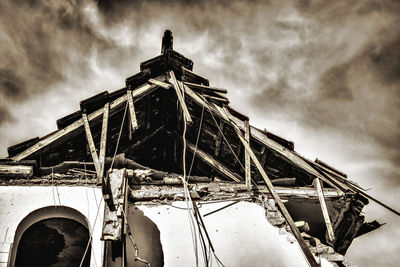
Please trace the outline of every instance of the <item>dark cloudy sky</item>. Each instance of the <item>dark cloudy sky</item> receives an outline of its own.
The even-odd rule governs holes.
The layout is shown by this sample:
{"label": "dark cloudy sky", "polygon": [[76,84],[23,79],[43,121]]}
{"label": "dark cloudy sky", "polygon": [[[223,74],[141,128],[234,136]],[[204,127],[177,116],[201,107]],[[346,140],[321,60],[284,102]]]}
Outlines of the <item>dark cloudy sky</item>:
{"label": "dark cloudy sky", "polygon": [[[45,135],[56,128],[55,120],[76,110],[80,100],[102,91],[120,89],[124,84],[124,79],[138,71],[140,62],[159,54],[162,34],[167,27],[174,32],[174,48],[193,60],[195,72],[209,78],[212,85],[228,89],[232,105],[250,116],[253,125],[267,129],[295,142],[296,150],[310,159],[317,157],[345,172],[354,180],[367,188],[373,188],[369,192],[400,211],[400,5],[398,1],[376,0],[354,1],[343,0],[335,1],[128,1],[45,1],[1,0],[0,8],[0,156],[7,156],[6,147],[32,137]],[[356,240],[348,252],[349,259],[360,266],[395,266],[399,261],[400,241],[399,218],[373,204],[366,209],[367,218],[389,223],[384,228]]]}

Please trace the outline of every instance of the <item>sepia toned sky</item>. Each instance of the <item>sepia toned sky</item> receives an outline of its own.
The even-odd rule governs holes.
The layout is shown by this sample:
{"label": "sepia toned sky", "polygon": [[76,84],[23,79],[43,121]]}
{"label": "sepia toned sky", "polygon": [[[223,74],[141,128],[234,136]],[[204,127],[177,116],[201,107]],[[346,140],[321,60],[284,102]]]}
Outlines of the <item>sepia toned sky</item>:
{"label": "sepia toned sky", "polygon": [[[210,80],[211,85],[227,89],[232,106],[249,116],[253,125],[270,131],[295,142],[295,150],[313,161],[317,157],[342,171],[365,188],[373,188],[367,192],[400,211],[400,2],[394,0],[336,1],[260,1],[91,1],[87,0],[43,1],[2,0],[0,7],[0,157],[7,156],[7,147],[35,136],[43,136],[56,129],[55,120],[78,109],[80,100],[105,90],[112,91],[123,87],[125,78],[138,72],[140,62],[160,54],[162,31],[169,29],[173,30],[175,50],[194,60],[194,71]],[[377,219],[388,224],[354,241],[347,254],[350,261],[361,266],[396,266],[400,259],[400,242],[399,217],[372,203],[364,210],[368,220]]]}

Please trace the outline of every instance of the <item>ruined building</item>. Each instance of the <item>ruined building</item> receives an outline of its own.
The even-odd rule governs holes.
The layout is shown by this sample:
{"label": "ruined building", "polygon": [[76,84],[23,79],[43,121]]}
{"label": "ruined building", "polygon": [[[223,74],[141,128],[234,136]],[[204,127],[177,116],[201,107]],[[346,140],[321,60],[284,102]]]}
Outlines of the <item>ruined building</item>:
{"label": "ruined building", "polygon": [[249,125],[249,118],[230,107],[225,89],[211,87],[208,80],[193,72],[193,62],[173,49],[172,32],[166,31],[163,38],[161,54],[140,64],[140,72],[126,79],[126,87],[112,92],[102,92],[81,102],[79,110],[57,121],[57,130],[41,138],[37,137],[8,148],[9,157],[0,160],[0,266],[215,266],[345,266],[349,264],[344,255],[354,239],[379,227],[379,222],[365,222],[362,210],[370,199],[389,208],[367,194],[360,186],[348,179],[346,175],[320,160],[313,162],[296,153],[293,143],[269,132]]}

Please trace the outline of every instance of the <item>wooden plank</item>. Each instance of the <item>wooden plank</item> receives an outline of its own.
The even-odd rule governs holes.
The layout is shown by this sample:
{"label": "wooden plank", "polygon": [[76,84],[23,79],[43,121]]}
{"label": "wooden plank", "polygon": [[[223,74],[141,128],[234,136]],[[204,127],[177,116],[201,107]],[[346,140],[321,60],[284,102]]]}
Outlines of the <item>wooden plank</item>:
{"label": "wooden plank", "polygon": [[98,177],[98,184],[102,183],[104,175],[104,167],[106,150],[107,138],[108,123],[109,115],[109,103],[105,103],[104,108],[103,119],[101,136],[100,147],[99,159],[100,169],[100,174]]}
{"label": "wooden plank", "polygon": [[[245,180],[246,186],[248,191],[251,191],[252,186],[251,185],[251,166],[250,155],[246,148],[245,153]],[[246,142],[250,145],[250,129],[249,122],[247,119],[244,123],[245,129],[245,138]]]}
{"label": "wooden plank", "polygon": [[275,179],[271,181],[273,185],[290,186],[294,186],[296,181],[296,178],[277,178],[279,179]]}
{"label": "wooden plank", "polygon": [[135,112],[134,103],[132,95],[132,91],[131,90],[127,90],[127,96],[129,108],[130,114],[131,125],[133,130],[139,129],[138,128],[138,126]]}
{"label": "wooden plank", "polygon": [[211,92],[215,92],[225,94],[227,93],[227,90],[225,89],[218,88],[202,85],[197,84],[189,82],[184,82],[186,85],[195,90],[198,90],[206,92],[204,93]]}
{"label": "wooden plank", "polygon": [[172,85],[161,81],[160,81],[153,79],[149,79],[148,81],[153,84],[163,88],[165,89],[169,89],[171,86]]}
{"label": "wooden plank", "polygon": [[279,196],[275,190],[273,185],[269,179],[269,178],[246,140],[242,135],[240,130],[238,126],[232,121],[232,125],[234,128],[239,138],[255,164],[272,196],[290,228],[293,234],[297,240],[308,262],[312,267],[317,266],[321,266],[317,262],[307,245],[302,237],[291,216],[287,210]]}
{"label": "wooden plank", "polygon": [[88,144],[95,168],[96,169],[97,177],[100,177],[100,169],[101,169],[100,165],[99,160],[95,146],[91,132],[89,122],[86,113],[82,113],[83,123],[84,121],[84,126]]}
{"label": "wooden plank", "polygon": [[329,240],[332,244],[334,242],[335,238],[335,237],[327,208],[323,193],[323,189],[319,179],[315,177],[314,181],[314,185],[317,191],[318,196],[321,208],[325,223]]}
{"label": "wooden plank", "polygon": [[33,166],[15,165],[0,165],[0,177],[7,177],[11,178],[14,177],[27,178],[33,176]]}
{"label": "wooden plank", "polygon": [[[46,137],[41,139],[39,142],[13,157],[12,156],[12,160],[19,161],[38,154],[42,152],[51,147],[58,145],[67,140],[83,132],[83,119],[80,119],[62,129],[57,130],[52,134]],[[136,89],[132,92],[132,96],[135,98],[134,102],[147,93],[151,92],[157,86],[146,83]],[[109,103],[110,105],[110,116],[119,110],[119,108],[123,108],[127,100],[127,96],[126,94]],[[88,121],[100,121],[104,111],[102,108],[88,115]]]}
{"label": "wooden plank", "polygon": [[184,90],[179,85],[176,79],[175,75],[173,71],[168,72],[170,73],[172,83],[177,95],[177,97],[182,108],[185,120],[188,123],[192,123],[192,120],[189,112],[186,105],[182,94],[182,90]]}
{"label": "wooden plank", "polygon": [[222,163],[221,163],[206,153],[201,150],[197,147],[197,150],[194,145],[187,141],[186,142],[187,146],[192,152],[197,154],[199,159],[203,160],[205,163],[217,171],[225,175],[231,179],[236,182],[241,182],[242,178],[236,174],[234,173],[227,167]]}
{"label": "wooden plank", "polygon": [[212,101],[216,102],[220,104],[229,104],[229,100],[227,98],[223,98],[214,96],[206,95],[204,95],[202,96],[211,101]]}

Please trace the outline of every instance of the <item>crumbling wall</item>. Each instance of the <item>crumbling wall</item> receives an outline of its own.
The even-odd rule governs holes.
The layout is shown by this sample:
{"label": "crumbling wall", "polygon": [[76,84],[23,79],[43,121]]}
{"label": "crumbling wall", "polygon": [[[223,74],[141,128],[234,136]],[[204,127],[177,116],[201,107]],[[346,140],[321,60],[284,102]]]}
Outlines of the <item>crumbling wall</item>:
{"label": "crumbling wall", "polygon": [[[266,211],[262,205],[250,202],[241,201],[233,205],[204,217],[204,221],[217,255],[225,266],[308,266],[299,246],[293,236],[284,229],[273,226],[266,218]],[[156,225],[159,230],[165,266],[195,266],[195,257],[187,211],[185,202],[177,201],[169,204],[157,203],[137,204],[137,208]],[[199,209],[202,216],[227,205],[233,201],[225,201],[214,203],[200,202]],[[137,243],[139,250],[139,256],[151,262],[156,255],[148,255],[145,248],[150,246],[141,242],[153,242],[151,234],[148,239],[143,239]],[[330,266],[329,262],[323,259],[323,266]],[[140,225],[130,225],[136,227],[136,231],[141,231]],[[201,267],[202,263],[201,253],[199,253]],[[200,250],[200,242],[197,246]]]}

